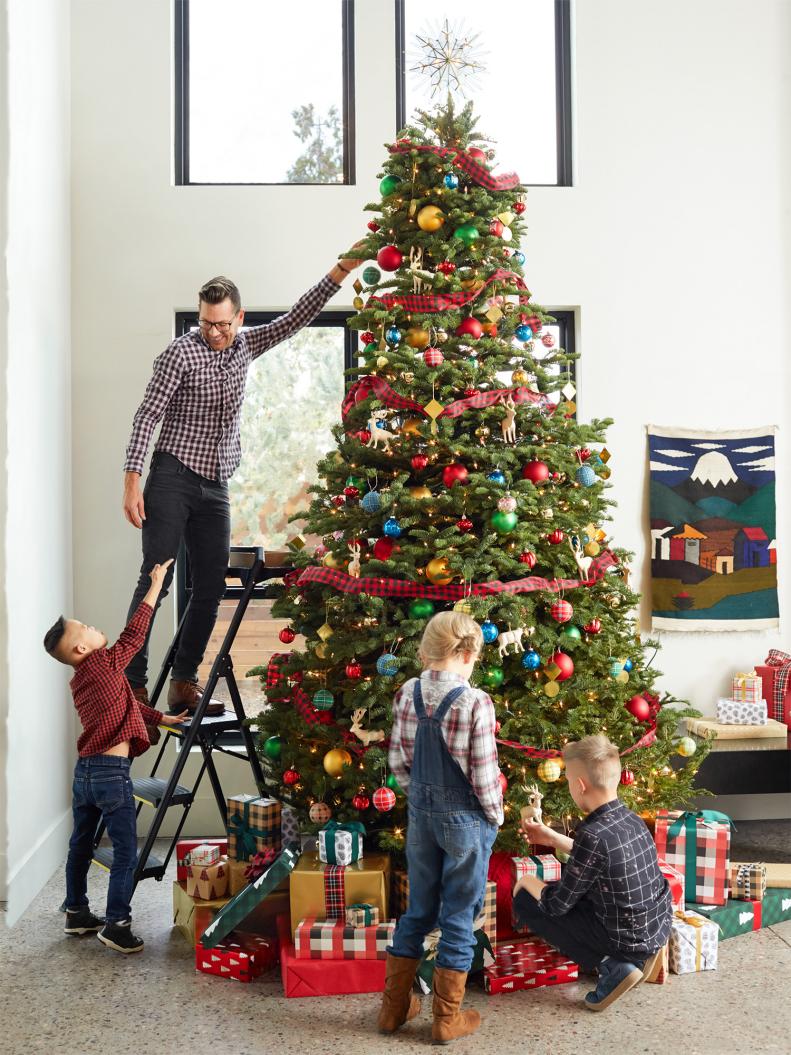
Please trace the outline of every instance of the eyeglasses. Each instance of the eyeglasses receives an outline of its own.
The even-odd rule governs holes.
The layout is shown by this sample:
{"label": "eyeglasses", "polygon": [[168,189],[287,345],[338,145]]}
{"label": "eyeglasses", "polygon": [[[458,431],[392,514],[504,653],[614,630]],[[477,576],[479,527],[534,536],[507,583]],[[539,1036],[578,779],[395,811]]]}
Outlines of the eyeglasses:
{"label": "eyeglasses", "polygon": [[218,333],[224,335],[229,333],[234,320],[215,322],[211,322],[207,320],[199,319],[198,324],[202,332],[209,334],[215,328]]}

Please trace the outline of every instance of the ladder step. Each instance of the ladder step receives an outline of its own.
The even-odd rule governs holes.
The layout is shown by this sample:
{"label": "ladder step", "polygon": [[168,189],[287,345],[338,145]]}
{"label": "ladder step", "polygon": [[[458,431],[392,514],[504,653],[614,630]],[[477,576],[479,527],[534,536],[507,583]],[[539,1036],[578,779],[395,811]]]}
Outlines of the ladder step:
{"label": "ladder step", "polygon": [[[152,878],[161,879],[165,873],[165,867],[162,861],[153,855],[149,856],[144,868],[138,878],[142,879],[147,878]],[[92,862],[108,872],[112,866],[113,856],[113,851],[112,847],[96,847],[93,852]]]}
{"label": "ladder step", "polygon": [[[138,800],[155,808],[161,804],[168,781],[155,777],[139,777],[132,780],[134,797]],[[183,805],[191,803],[193,799],[192,792],[187,788],[177,785],[170,800],[170,805]]]}

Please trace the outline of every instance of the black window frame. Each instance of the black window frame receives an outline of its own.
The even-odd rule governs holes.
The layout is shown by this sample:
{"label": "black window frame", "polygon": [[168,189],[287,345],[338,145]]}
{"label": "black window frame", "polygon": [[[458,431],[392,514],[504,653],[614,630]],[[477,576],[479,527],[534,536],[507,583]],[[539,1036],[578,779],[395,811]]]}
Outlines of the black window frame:
{"label": "black window frame", "polygon": [[355,103],[354,0],[342,0],[342,67],[343,85],[342,89],[343,165],[343,179],[340,183],[298,182],[223,181],[201,182],[190,179],[189,72],[189,0],[174,0],[174,70],[175,76],[174,173],[176,186],[347,186],[356,184]]}
{"label": "black window frame", "polygon": [[[525,182],[524,186],[573,187],[572,126],[572,109],[571,0],[554,0],[556,92],[557,181],[553,183]],[[395,0],[396,80],[396,135],[405,126],[408,116],[406,112],[406,57],[405,0]]]}

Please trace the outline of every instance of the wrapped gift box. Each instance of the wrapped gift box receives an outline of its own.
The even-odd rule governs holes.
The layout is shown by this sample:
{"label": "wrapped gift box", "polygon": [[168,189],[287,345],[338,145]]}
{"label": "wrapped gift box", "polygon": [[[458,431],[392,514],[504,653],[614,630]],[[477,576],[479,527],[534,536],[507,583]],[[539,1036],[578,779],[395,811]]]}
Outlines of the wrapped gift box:
{"label": "wrapped gift box", "polygon": [[779,650],[771,649],[765,665],[756,667],[756,673],[761,677],[763,690],[762,694],[768,705],[771,718],[780,723],[791,726],[791,655]]}
{"label": "wrapped gift box", "polygon": [[186,881],[187,873],[187,867],[190,862],[190,857],[192,850],[199,846],[213,845],[218,848],[220,856],[225,856],[228,852],[228,843],[227,838],[217,839],[181,839],[177,841],[176,846],[177,880],[182,882]]}
{"label": "wrapped gift box", "polygon": [[757,704],[763,699],[763,689],[762,680],[754,671],[735,674],[732,679],[731,699],[753,704]]}
{"label": "wrapped gift box", "polygon": [[484,987],[488,993],[508,992],[525,989],[531,989],[574,981],[578,978],[579,966],[537,937],[532,936],[509,944],[499,946],[496,952],[494,965],[484,969]]}
{"label": "wrapped gift box", "polygon": [[324,863],[338,865],[349,865],[363,857],[363,842],[364,828],[362,824],[358,822],[343,824],[331,820],[324,828],[319,831],[318,838],[319,859]]}
{"label": "wrapped gift box", "polygon": [[[552,854],[542,854],[523,857],[512,857],[511,862],[512,871],[511,886],[524,876],[533,876],[545,882],[555,881],[561,879],[561,862]],[[512,907],[512,928],[515,933],[524,933],[527,929],[518,926],[517,920]]]}
{"label": "wrapped gift box", "polygon": [[662,811],[657,812],[654,837],[659,857],[684,875],[686,901],[718,905],[726,903],[729,878],[730,821],[725,814],[707,810],[694,812]]}
{"label": "wrapped gift box", "polygon": [[[770,863],[764,863],[766,874],[766,888],[791,888],[791,862],[785,864],[781,863]],[[731,862],[732,868],[741,866],[742,862]]]}
{"label": "wrapped gift box", "polygon": [[257,852],[271,848],[277,850],[281,849],[281,805],[277,800],[257,797],[252,795],[236,795],[226,799],[227,811],[228,854],[231,859],[240,861],[247,860]]}
{"label": "wrapped gift box", "polygon": [[369,926],[349,926],[345,920],[320,920],[309,918],[298,922],[295,932],[294,946],[297,959],[359,959],[363,960],[386,959],[386,949],[392,942],[396,924],[392,921]]}
{"label": "wrapped gift box", "polygon": [[725,698],[720,698],[717,703],[717,721],[722,724],[743,726],[748,725],[766,725],[768,720],[767,704],[765,699],[761,699],[758,703],[753,703]]}
{"label": "wrapped gift box", "polygon": [[290,887],[291,921],[294,931],[299,921],[311,917],[330,919],[345,918],[346,905],[365,903],[373,905],[378,910],[380,919],[388,919],[388,890],[390,878],[390,859],[388,854],[371,855],[348,866],[333,866],[320,861],[317,853],[303,853],[291,876]]}
{"label": "wrapped gift box", "polygon": [[658,861],[660,870],[667,880],[671,891],[672,903],[673,909],[683,909],[685,904],[685,886],[684,877],[682,873],[659,857]]}
{"label": "wrapped gift box", "polygon": [[699,913],[686,911],[674,913],[669,940],[669,958],[670,970],[676,974],[691,973],[717,969],[718,926]]}
{"label": "wrapped gift box", "polygon": [[[230,896],[206,901],[197,900],[189,896],[186,891],[186,884],[176,881],[173,885],[173,925],[178,928],[190,945],[194,947],[202,934],[222,908],[230,902]],[[276,935],[276,921],[279,916],[289,916],[289,892],[279,890],[260,903],[245,920],[245,932],[271,936]]]}
{"label": "wrapped gift box", "polygon": [[[228,861],[229,885],[228,893],[233,897],[249,885],[250,881],[248,874],[250,868],[251,862],[247,861]],[[279,891],[284,891],[288,892],[289,886],[289,879],[287,875],[276,889]]]}
{"label": "wrapped gift box", "polygon": [[374,906],[363,903],[346,907],[345,916],[346,925],[354,927],[361,927],[376,926],[380,920],[378,909]]}
{"label": "wrapped gift box", "polygon": [[199,941],[196,946],[196,969],[201,972],[248,983],[275,966],[278,960],[277,939],[243,933],[235,933],[212,949],[205,949]]}
{"label": "wrapped gift box", "polygon": [[292,872],[299,858],[299,853],[296,849],[287,848],[281,851],[269,869],[228,902],[217,914],[201,935],[201,941],[205,948],[213,948],[235,929],[248,929],[245,925],[247,919],[260,903],[275,892],[284,879]]}
{"label": "wrapped gift box", "polygon": [[697,912],[718,925],[720,938],[725,939],[770,926],[791,918],[791,889],[767,888],[763,900],[750,901],[731,899],[723,906],[715,906],[696,904],[691,907]]}
{"label": "wrapped gift box", "polygon": [[669,946],[667,943],[661,951],[662,954],[655,968],[644,980],[646,983],[661,984],[665,984],[669,970]]}
{"label": "wrapped gift box", "polygon": [[731,863],[730,876],[730,898],[753,901],[763,899],[767,886],[767,875],[766,866],[758,861],[753,863],[737,864]]}
{"label": "wrapped gift box", "polygon": [[190,863],[187,867],[186,888],[189,896],[203,900],[211,900],[224,897],[228,891],[229,877],[226,859],[221,859],[217,864],[209,865],[201,865]]}
{"label": "wrapped gift box", "polygon": [[293,807],[283,806],[281,812],[281,835],[282,845],[300,844],[300,832],[298,814]]}
{"label": "wrapped gift box", "polygon": [[189,864],[193,866],[210,866],[218,864],[222,856],[220,849],[215,843],[202,843],[190,851],[189,856]]}
{"label": "wrapped gift box", "polygon": [[391,899],[391,905],[392,915],[397,918],[404,914],[408,908],[409,890],[409,882],[407,872],[402,869],[395,869],[392,876]]}
{"label": "wrapped gift box", "polygon": [[[498,887],[496,882],[488,879],[485,888],[483,905],[481,912],[474,923],[474,929],[483,931],[494,950],[498,937],[498,919],[497,915],[498,903]],[[394,917],[400,916],[407,910],[409,895],[409,882],[407,873],[400,869],[394,871],[391,897]],[[510,898],[509,900],[509,918],[510,916]]]}
{"label": "wrapped gift box", "polygon": [[[441,938],[441,932],[438,928],[427,935],[424,941],[424,952],[416,973],[416,983],[424,995],[430,994],[433,987],[433,979],[438,945]],[[493,966],[495,962],[494,954],[487,935],[480,929],[475,929],[474,934],[476,943],[468,976],[472,976],[487,967]]]}
{"label": "wrapped gift box", "polygon": [[288,917],[279,917],[278,922],[280,941],[280,961],[284,995],[289,998],[364,993],[378,993],[383,991],[385,984],[386,960],[360,960],[350,959],[324,960],[298,959],[291,938],[291,927]]}

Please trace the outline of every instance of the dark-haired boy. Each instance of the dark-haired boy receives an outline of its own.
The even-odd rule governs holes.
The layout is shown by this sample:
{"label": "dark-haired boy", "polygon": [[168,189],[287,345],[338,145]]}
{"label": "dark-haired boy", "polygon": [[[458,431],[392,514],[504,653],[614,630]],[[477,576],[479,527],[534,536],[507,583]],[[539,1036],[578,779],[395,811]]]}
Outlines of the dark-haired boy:
{"label": "dark-haired boy", "polygon": [[[84,730],[79,739],[73,786],[74,825],[66,867],[66,934],[97,933],[104,945],[124,953],[141,952],[145,943],[131,931],[131,906],[132,880],[137,854],[136,815],[129,772],[132,758],[143,753],[150,745],[145,723],[177,725],[184,721],[188,714],[166,715],[137,701],[123,670],[143,643],[171,560],[150,570],[151,586],[116,643],[108,649],[104,633],[75,619],[59,618],[44,637],[44,647],[51,656],[75,670],[69,686]],[[95,832],[102,819],[113,847],[105,920],[91,913],[87,895],[87,874],[93,856]]]}

